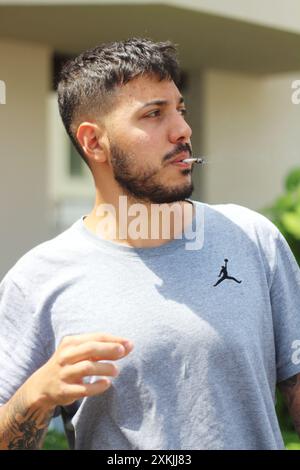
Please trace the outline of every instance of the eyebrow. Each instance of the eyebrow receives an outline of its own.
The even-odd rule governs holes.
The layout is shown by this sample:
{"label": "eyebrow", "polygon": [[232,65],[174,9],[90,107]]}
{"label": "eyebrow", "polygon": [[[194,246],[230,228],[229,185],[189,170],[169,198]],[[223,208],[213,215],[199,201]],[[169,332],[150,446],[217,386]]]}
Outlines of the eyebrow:
{"label": "eyebrow", "polygon": [[[148,106],[153,105],[164,106],[170,104],[170,102],[166,100],[154,100],[149,102],[148,102],[144,104],[141,108],[142,109]],[[184,100],[183,96],[180,96],[179,101],[178,99],[178,104],[180,104],[184,102]]]}

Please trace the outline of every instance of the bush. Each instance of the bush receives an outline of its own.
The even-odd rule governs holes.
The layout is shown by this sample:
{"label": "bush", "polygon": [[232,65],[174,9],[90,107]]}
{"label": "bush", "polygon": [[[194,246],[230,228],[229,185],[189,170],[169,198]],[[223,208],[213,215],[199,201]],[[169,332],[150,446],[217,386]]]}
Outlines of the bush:
{"label": "bush", "polygon": [[284,183],[285,193],[278,198],[272,206],[263,208],[260,212],[271,220],[279,229],[286,239],[300,267],[300,168],[296,168],[291,171],[286,178]]}
{"label": "bush", "polygon": [[64,450],[69,449],[69,448],[65,434],[57,432],[58,431],[53,430],[49,430],[46,436],[43,447],[43,450]]}
{"label": "bush", "polygon": [[[287,176],[284,183],[284,188],[285,192],[277,199],[272,206],[264,208],[260,212],[271,220],[275,224],[286,239],[300,267],[300,168],[294,168]],[[295,448],[294,445],[299,446],[299,438],[295,432],[287,407],[281,393],[277,388],[276,395],[276,409],[278,418],[285,442],[288,443],[288,448]]]}

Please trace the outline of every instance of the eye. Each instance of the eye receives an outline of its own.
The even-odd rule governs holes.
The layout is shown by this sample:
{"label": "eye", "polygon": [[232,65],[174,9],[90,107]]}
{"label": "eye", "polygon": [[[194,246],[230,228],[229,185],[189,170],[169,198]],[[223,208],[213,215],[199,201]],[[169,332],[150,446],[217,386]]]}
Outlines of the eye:
{"label": "eye", "polygon": [[[157,110],[155,110],[149,113],[149,114],[145,116],[146,118],[157,117],[159,115],[160,115],[161,110],[159,109]],[[180,111],[178,112],[181,112],[183,116],[186,116],[187,114],[187,110],[186,108],[182,108],[178,110]]]}
{"label": "eye", "polygon": [[146,118],[151,117],[155,117],[158,115],[154,113],[160,113],[160,112],[159,108],[158,110],[155,110],[149,113],[149,114],[145,116]]}

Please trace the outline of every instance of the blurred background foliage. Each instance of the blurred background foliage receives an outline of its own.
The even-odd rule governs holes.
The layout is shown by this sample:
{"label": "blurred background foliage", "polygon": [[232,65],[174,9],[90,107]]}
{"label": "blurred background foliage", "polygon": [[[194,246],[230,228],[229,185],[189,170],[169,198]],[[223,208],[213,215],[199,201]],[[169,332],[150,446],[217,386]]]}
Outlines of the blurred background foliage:
{"label": "blurred background foliage", "polygon": [[68,450],[69,448],[65,434],[57,431],[54,429],[49,429],[44,442],[43,449],[44,450]]}
{"label": "blurred background foliage", "polygon": [[276,200],[272,206],[264,208],[260,212],[271,220],[279,229],[286,239],[300,267],[300,168],[293,169],[287,176],[284,183],[284,193],[279,197]]}
{"label": "blurred background foliage", "polygon": [[[274,223],[285,237],[300,267],[300,166],[291,170],[285,179],[284,184],[284,192],[275,201],[272,206],[263,208],[260,212]],[[276,408],[277,414],[281,428],[285,443],[288,449],[300,449],[300,439],[298,435],[295,431],[287,407],[279,390],[277,388],[276,395]]]}

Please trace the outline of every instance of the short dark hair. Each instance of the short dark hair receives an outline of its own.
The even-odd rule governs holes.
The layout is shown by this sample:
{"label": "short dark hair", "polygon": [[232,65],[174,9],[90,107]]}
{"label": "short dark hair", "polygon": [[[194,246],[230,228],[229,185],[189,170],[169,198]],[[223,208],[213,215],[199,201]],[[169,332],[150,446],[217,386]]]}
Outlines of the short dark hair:
{"label": "short dark hair", "polygon": [[84,152],[76,138],[76,130],[81,118],[97,114],[100,118],[104,116],[108,110],[112,108],[113,104],[114,93],[118,86],[124,85],[131,80],[140,75],[156,76],[159,81],[166,79],[173,80],[175,84],[179,85],[181,76],[176,53],[176,45],[169,41],[161,42],[154,42],[149,38],[132,38],[122,41],[105,43],[81,53],[78,57],[73,58],[65,63],[61,70],[58,85],[58,99],[59,111],[66,130],[74,146],[87,164],[88,162]]}

